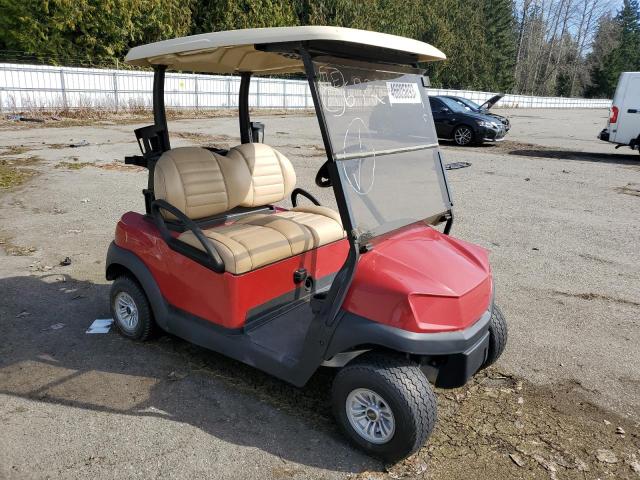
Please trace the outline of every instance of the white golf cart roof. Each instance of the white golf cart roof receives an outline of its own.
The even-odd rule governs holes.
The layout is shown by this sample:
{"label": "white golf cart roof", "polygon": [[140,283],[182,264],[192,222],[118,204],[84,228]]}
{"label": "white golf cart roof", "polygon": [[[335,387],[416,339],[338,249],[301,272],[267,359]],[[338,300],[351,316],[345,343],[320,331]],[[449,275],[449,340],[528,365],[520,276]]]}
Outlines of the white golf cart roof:
{"label": "white golf cart roof", "polygon": [[443,60],[447,57],[438,49],[426,43],[404,37],[369,31],[338,27],[322,26],[286,27],[245,29],[207,33],[157,42],[132,48],[124,59],[127,63],[138,66],[166,65],[170,69],[210,73],[236,73],[244,71],[259,74],[291,73],[304,71],[302,60],[296,56],[258,50],[254,45],[261,45],[292,42],[334,42],[359,45],[404,53],[414,56],[417,62]]}

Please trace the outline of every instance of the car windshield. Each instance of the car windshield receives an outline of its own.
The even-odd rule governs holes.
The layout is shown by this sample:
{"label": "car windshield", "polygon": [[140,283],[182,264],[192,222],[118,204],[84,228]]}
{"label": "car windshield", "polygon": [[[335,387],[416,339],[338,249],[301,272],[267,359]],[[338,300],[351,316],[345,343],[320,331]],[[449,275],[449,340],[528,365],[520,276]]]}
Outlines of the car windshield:
{"label": "car windshield", "polygon": [[454,100],[469,108],[470,110],[474,111],[479,112],[483,110],[481,106],[470,100],[463,98],[457,97],[456,96]]}
{"label": "car windshield", "polygon": [[374,237],[421,220],[433,221],[450,209],[451,205],[429,102],[420,72],[416,70],[401,71],[401,67],[381,67],[375,64],[357,63],[325,57],[314,61],[318,91],[330,140],[353,223],[359,236]]}
{"label": "car windshield", "polygon": [[469,110],[469,107],[464,104],[456,99],[448,97],[436,97],[444,103],[446,107],[450,109],[453,112],[464,112]]}

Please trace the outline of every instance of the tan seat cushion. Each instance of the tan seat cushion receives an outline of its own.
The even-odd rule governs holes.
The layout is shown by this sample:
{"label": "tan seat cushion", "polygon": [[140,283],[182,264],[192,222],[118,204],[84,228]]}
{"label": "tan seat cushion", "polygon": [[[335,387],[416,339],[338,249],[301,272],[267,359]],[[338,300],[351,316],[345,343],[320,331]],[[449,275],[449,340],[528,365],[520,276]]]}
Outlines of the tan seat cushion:
{"label": "tan seat cushion", "polygon": [[[345,237],[339,218],[335,212],[325,207],[299,207],[292,211],[280,212],[272,214],[255,214],[244,217],[232,224],[202,230],[224,261],[226,271],[235,274],[241,274],[263,266],[310,250]],[[205,249],[191,232],[185,232],[177,238],[200,250]],[[305,211],[306,209],[322,212],[321,214]]]}
{"label": "tan seat cushion", "polygon": [[251,176],[251,187],[239,205],[246,207],[251,207],[267,205],[280,201],[289,195],[295,187],[296,181],[296,174],[290,161],[282,154],[268,145],[259,143],[241,144],[233,148],[226,154],[228,158],[246,166]]}
{"label": "tan seat cushion", "polygon": [[[154,186],[156,198],[165,200],[179,209],[192,219],[199,219],[225,212],[239,205],[250,207],[266,205],[279,201],[289,195],[295,186],[296,176],[290,161],[280,153],[267,145],[257,143],[240,145],[231,149],[226,156],[221,156],[202,148],[194,147],[177,148],[164,153],[156,165],[154,175]],[[308,206],[297,207],[290,211],[267,214],[255,214],[243,217],[234,223],[202,230],[224,262],[226,272],[241,274],[274,262],[302,253],[345,237],[339,215],[328,207]],[[205,249],[192,232],[188,231],[181,234],[178,239],[200,250]],[[164,212],[165,218],[174,218],[169,213]]]}
{"label": "tan seat cushion", "polygon": [[314,247],[318,247],[346,237],[346,234],[343,228],[339,214],[328,207],[318,206],[299,206],[289,211],[278,213],[277,216],[289,219],[307,228],[313,236],[314,242]]}
{"label": "tan seat cushion", "polygon": [[[155,167],[154,174],[154,193],[156,198],[164,200],[176,207],[192,219],[199,219],[218,214],[238,206],[251,190],[251,176],[244,162],[238,162],[234,159],[219,155],[199,147],[180,147],[168,151],[162,154]],[[175,218],[170,213],[163,212],[165,218]]]}

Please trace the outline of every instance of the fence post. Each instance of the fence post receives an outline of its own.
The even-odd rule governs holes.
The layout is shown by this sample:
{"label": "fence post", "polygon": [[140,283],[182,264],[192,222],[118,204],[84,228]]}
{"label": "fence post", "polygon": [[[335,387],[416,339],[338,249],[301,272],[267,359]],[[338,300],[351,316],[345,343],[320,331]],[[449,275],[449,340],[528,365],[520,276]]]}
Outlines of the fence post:
{"label": "fence post", "polygon": [[225,79],[226,83],[227,101],[227,108],[232,108],[231,99],[231,94],[233,77],[230,76],[226,76]]}
{"label": "fence post", "polygon": [[198,76],[196,75],[194,80],[194,84],[195,102],[195,107],[196,111],[199,110],[199,102],[198,97],[199,93],[198,86]]}
{"label": "fence post", "polygon": [[0,88],[0,114],[4,113],[3,112],[3,88]]}
{"label": "fence post", "polygon": [[260,106],[260,93],[261,87],[260,89],[261,83],[262,78],[257,78],[256,85],[256,108],[259,108]]}
{"label": "fence post", "polygon": [[113,84],[114,101],[115,109],[116,114],[118,111],[119,105],[119,101],[117,83],[117,72],[113,72],[112,76]]}
{"label": "fence post", "polygon": [[287,81],[286,79],[283,79],[282,83],[283,87],[283,99],[282,106],[283,110],[286,110],[287,106]]}
{"label": "fence post", "polygon": [[64,110],[68,110],[68,103],[67,99],[65,83],[64,74],[64,70],[60,68],[61,89],[63,105]]}
{"label": "fence post", "polygon": [[305,84],[304,87],[304,108],[307,109],[308,107],[308,94],[311,92],[308,92],[308,88],[309,88],[307,84]]}

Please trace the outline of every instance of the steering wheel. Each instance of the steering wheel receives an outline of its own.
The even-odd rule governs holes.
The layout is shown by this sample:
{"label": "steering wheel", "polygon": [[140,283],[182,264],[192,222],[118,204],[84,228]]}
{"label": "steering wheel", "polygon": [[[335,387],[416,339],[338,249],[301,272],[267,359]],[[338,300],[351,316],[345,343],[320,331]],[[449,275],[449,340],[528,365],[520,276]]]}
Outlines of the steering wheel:
{"label": "steering wheel", "polygon": [[315,178],[315,182],[317,186],[323,188],[327,188],[332,186],[332,184],[329,173],[329,168],[328,168],[330,160],[327,160],[320,168],[317,173]]}

